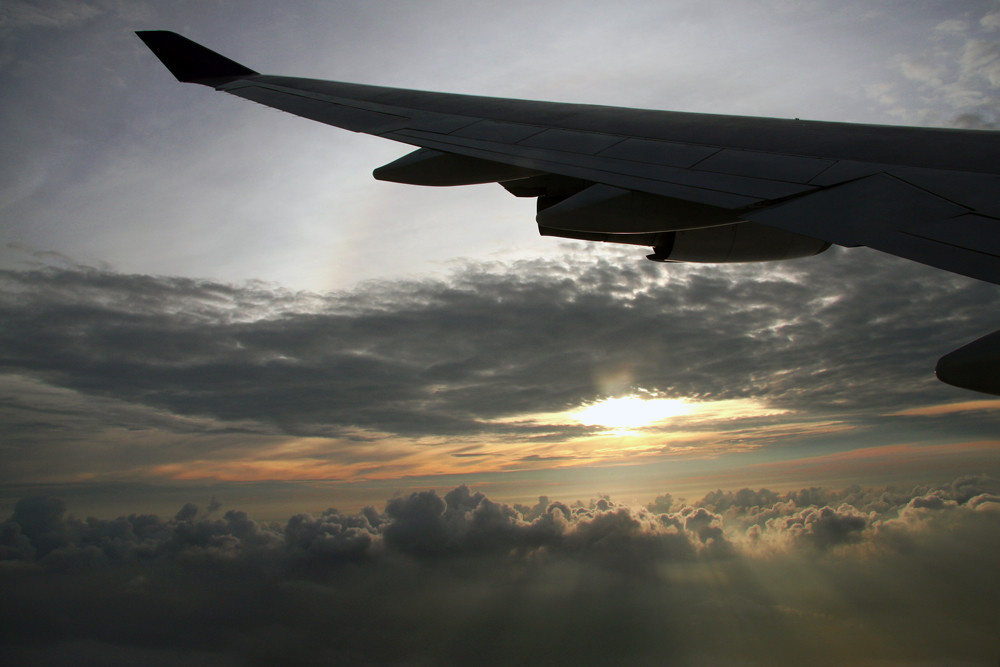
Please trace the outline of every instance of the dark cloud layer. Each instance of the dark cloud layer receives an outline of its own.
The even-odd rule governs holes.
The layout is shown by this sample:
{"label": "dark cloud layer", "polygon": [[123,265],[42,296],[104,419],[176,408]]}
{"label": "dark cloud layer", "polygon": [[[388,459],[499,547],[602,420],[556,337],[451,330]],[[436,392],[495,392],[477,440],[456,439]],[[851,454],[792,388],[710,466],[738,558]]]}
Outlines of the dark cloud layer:
{"label": "dark cloud layer", "polygon": [[664,495],[646,507],[628,507],[605,498],[569,505],[541,498],[535,507],[504,505],[462,486],[440,496],[431,490],[390,499],[382,511],[370,507],[353,516],[330,509],[318,516],[299,514],[282,523],[259,523],[236,509],[215,518],[188,504],[171,519],[135,514],[112,520],[74,519],[60,500],[50,497],[24,497],[0,530],[0,580],[4,593],[0,622],[0,656],[6,664],[274,664],[624,664],[912,664],[992,664],[997,655],[995,554],[1000,546],[1000,485],[987,478],[962,478],[950,484],[902,490],[852,488],[840,491],[815,488],[784,494],[767,491],[716,492],[689,506]]}
{"label": "dark cloud layer", "polygon": [[[678,397],[713,399],[756,397],[788,410],[889,411],[902,405],[971,396],[936,384],[932,371],[936,357],[997,326],[989,316],[999,300],[996,288],[862,250],[833,253],[810,262],[733,268],[665,267],[637,261],[634,254],[602,249],[567,256],[564,261],[466,267],[445,280],[366,284],[351,292],[320,295],[288,293],[264,284],[235,286],[185,279],[127,275],[86,268],[2,273],[0,364],[4,373],[32,378],[86,395],[164,410],[176,415],[209,417],[263,432],[303,435],[337,435],[352,427],[408,435],[469,434],[484,431],[483,421],[528,412],[554,412],[632,385]],[[601,386],[603,377],[625,377],[625,384]],[[16,397],[8,397],[8,406],[21,407]]]}
{"label": "dark cloud layer", "polygon": [[[363,474],[408,464],[386,438],[443,439],[475,465],[483,440],[547,444],[599,431],[601,427],[518,417],[535,413],[555,413],[634,388],[698,402],[750,398],[781,415],[727,423],[726,446],[763,446],[822,428],[884,427],[893,438],[857,444],[884,444],[908,437],[955,442],[995,438],[996,411],[887,419],[884,415],[920,406],[981,398],[936,382],[932,370],[937,357],[998,326],[990,317],[1000,299],[995,287],[864,250],[836,251],[800,262],[735,267],[658,265],[642,260],[633,250],[591,245],[568,250],[563,259],[490,265],[470,264],[441,279],[365,283],[345,293],[295,293],[264,283],[233,285],[181,278],[132,275],[81,267],[0,272],[0,417],[7,433],[0,475],[8,483],[75,480],[80,473],[123,475],[168,464],[167,475],[190,472],[190,460],[243,461],[288,435],[335,438],[307,455]],[[537,465],[559,452],[522,449],[490,465]],[[689,420],[680,428],[710,431],[718,426]]]}

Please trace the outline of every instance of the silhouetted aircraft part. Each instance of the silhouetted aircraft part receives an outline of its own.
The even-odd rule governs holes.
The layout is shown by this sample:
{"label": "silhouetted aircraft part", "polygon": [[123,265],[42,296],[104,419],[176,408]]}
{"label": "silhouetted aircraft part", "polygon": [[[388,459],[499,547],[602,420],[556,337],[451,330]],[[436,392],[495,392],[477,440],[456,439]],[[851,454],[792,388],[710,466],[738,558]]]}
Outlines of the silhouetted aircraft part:
{"label": "silhouetted aircraft part", "polygon": [[[439,187],[496,181],[517,197],[538,197],[537,221],[541,235],[650,246],[654,261],[728,262],[769,261],[816,255],[833,243],[847,247],[863,245],[973,278],[1000,284],[1000,132],[885,126],[634,109],[461,95],[260,74],[168,30],[137,33],[178,80],[197,83],[312,120],[413,145],[419,149],[374,171],[377,179]],[[996,394],[996,369],[990,378],[955,381],[949,355],[941,359],[938,375],[947,382]],[[1000,335],[974,342],[981,357],[1000,354]]]}
{"label": "silhouetted aircraft part", "polygon": [[762,261],[776,261],[816,255],[827,249],[830,243],[784,230],[750,222],[676,231],[665,234],[654,247],[654,253],[646,258],[656,261],[669,262],[736,263]]}
{"label": "silhouetted aircraft part", "polygon": [[136,33],[179,81],[214,86],[243,77],[259,75],[258,73],[175,33],[167,31],[141,31]]}
{"label": "silhouetted aircraft part", "polygon": [[522,179],[540,174],[540,172],[522,167],[460,155],[421,148],[373,171],[373,176],[378,180],[425,186],[452,186],[503,182]]}
{"label": "silhouetted aircraft part", "polygon": [[608,233],[611,228],[617,233],[633,234],[647,232],[661,232],[717,226],[741,221],[740,216],[729,210],[601,184],[594,184],[549,206],[541,207],[535,219],[541,226],[572,231],[599,232]]}
{"label": "silhouetted aircraft part", "polygon": [[951,385],[989,394],[1000,395],[1000,331],[996,331],[966,345],[942,357],[938,362],[935,373],[939,379]]}

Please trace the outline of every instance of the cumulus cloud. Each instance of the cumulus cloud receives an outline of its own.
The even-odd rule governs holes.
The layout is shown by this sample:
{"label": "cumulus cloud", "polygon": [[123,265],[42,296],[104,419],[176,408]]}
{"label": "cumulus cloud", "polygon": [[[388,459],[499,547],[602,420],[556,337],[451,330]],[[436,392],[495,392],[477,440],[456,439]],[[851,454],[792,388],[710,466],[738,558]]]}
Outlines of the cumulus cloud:
{"label": "cumulus cloud", "polygon": [[[342,659],[365,663],[446,663],[476,655],[485,665],[545,655],[553,665],[606,662],[698,664],[750,658],[782,665],[808,661],[984,660],[994,655],[992,612],[997,593],[993,556],[1000,544],[1000,484],[986,477],[911,489],[811,489],[782,494],[761,490],[718,491],[690,504],[659,501],[650,507],[629,507],[606,497],[568,504],[542,498],[534,508],[508,506],[461,485],[445,494],[416,492],[349,516],[331,508],[318,516],[298,514],[284,522],[258,523],[242,511],[230,510],[221,519],[199,518],[198,507],[187,505],[172,519],[133,514],[113,520],[75,519],[61,501],[48,497],[24,497],[0,529],[0,581],[4,588],[0,649],[6,665],[56,661],[84,645],[97,662],[164,651],[162,665],[190,661],[222,665],[266,660],[281,655],[300,665]],[[790,633],[811,638],[808,647],[784,645]],[[976,582],[956,595],[936,597],[945,587]],[[848,627],[859,633],[854,644],[837,640]]]}

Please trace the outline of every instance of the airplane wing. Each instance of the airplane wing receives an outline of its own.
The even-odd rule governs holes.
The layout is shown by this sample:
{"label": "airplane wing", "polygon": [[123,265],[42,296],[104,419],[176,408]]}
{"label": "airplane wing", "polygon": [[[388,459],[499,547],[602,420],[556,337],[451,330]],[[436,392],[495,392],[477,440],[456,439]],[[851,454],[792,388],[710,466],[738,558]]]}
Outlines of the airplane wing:
{"label": "airplane wing", "polygon": [[[179,81],[196,83],[312,120],[413,145],[417,150],[373,172],[377,179],[422,185],[443,186],[496,182],[517,196],[538,198],[538,228],[543,235],[650,246],[652,260],[718,262],[779,260],[816,254],[831,245],[864,246],[1000,285],[1000,132],[868,125],[648,110],[459,95],[260,74],[170,31],[139,31],[138,35]],[[1000,360],[994,359],[985,391],[1000,394]],[[948,370],[939,365],[938,375],[948,382]]]}

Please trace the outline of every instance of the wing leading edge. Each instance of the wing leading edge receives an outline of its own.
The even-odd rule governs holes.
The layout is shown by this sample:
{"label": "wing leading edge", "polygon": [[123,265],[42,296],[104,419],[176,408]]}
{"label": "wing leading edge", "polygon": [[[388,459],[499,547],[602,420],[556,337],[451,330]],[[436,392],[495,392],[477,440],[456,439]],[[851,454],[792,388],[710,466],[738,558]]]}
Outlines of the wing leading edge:
{"label": "wing leading edge", "polygon": [[[377,179],[436,186],[497,182],[517,196],[538,198],[538,228],[543,235],[650,246],[656,261],[767,261],[817,254],[833,243],[846,246],[863,245],[953,272],[1000,285],[1000,132],[864,125],[646,110],[459,95],[261,74],[170,31],[144,31],[136,33],[180,81],[197,83],[312,120],[413,145],[416,151],[374,171]],[[1000,394],[1000,361],[987,369],[995,381],[975,384],[977,390]]]}

